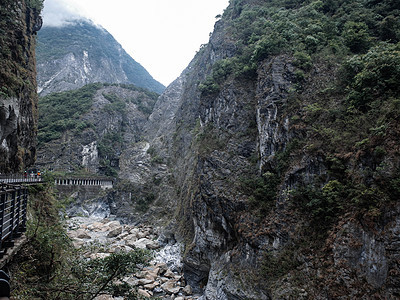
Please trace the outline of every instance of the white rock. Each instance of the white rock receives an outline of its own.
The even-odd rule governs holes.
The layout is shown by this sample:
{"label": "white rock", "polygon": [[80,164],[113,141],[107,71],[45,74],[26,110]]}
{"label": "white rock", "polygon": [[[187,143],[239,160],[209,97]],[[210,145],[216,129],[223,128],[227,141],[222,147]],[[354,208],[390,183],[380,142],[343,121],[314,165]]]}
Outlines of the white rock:
{"label": "white rock", "polygon": [[138,289],[138,294],[145,297],[151,297],[150,293],[142,289]]}
{"label": "white rock", "polygon": [[192,286],[188,285],[181,291],[187,295],[192,295],[193,292],[191,287]]}
{"label": "white rock", "polygon": [[116,237],[122,233],[122,227],[120,226],[118,227],[116,227],[110,231],[109,232],[107,236],[107,238],[112,238]]}

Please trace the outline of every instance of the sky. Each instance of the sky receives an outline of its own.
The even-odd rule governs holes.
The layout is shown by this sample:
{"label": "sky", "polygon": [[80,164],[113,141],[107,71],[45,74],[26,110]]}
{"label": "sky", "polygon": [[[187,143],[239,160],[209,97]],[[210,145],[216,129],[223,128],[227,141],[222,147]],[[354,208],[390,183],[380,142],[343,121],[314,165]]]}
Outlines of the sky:
{"label": "sky", "polygon": [[216,16],[223,13],[224,9],[228,6],[230,0],[99,0],[45,0],[43,14],[44,26],[62,26],[68,21],[79,19],[83,17],[89,19],[105,28],[121,44],[123,48],[157,80],[166,86],[176,79],[189,63],[202,44],[206,44],[217,20]]}

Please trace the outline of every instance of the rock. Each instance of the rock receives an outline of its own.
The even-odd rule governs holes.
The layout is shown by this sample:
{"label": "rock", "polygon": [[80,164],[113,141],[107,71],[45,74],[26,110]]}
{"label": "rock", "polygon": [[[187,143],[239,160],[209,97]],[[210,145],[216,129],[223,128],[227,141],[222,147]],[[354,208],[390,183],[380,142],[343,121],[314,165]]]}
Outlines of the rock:
{"label": "rock", "polygon": [[91,239],[91,237],[85,230],[79,229],[76,232],[76,237],[82,239]]}
{"label": "rock", "polygon": [[110,253],[93,253],[88,256],[92,259],[103,259],[111,255]]}
{"label": "rock", "polygon": [[182,289],[182,292],[186,295],[192,295],[193,292],[191,287],[192,286],[188,285],[186,287]]}
{"label": "rock", "polygon": [[160,246],[158,242],[156,241],[150,240],[151,242],[146,245],[147,248],[152,250],[156,250],[156,249],[160,248]]}
{"label": "rock", "polygon": [[114,298],[112,296],[108,295],[99,295],[101,296],[97,296],[97,297],[93,299],[96,300],[113,300]]}
{"label": "rock", "polygon": [[144,288],[148,290],[154,290],[159,284],[158,282],[154,282],[154,283],[144,285]]}
{"label": "rock", "polygon": [[101,229],[102,229],[104,225],[100,222],[95,222],[87,226],[87,228],[93,231],[101,231]]}
{"label": "rock", "polygon": [[120,226],[118,227],[117,227],[112,230],[108,233],[107,238],[112,238],[116,237],[122,233],[122,227]]}
{"label": "rock", "polygon": [[133,248],[146,249],[155,249],[159,248],[159,244],[157,242],[150,240],[146,238],[142,238],[137,241],[132,243],[127,243],[127,245]]}
{"label": "rock", "polygon": [[142,289],[138,289],[138,294],[145,297],[151,297],[150,293],[149,292]]}
{"label": "rock", "polygon": [[130,235],[129,233],[125,231],[126,232],[123,232],[119,235],[117,237],[118,240],[123,240]]}
{"label": "rock", "polygon": [[156,263],[158,264],[154,265],[160,269],[160,273],[162,274],[166,272],[168,269],[168,265],[165,263]]}
{"label": "rock", "polygon": [[181,296],[177,297],[173,300],[184,300],[185,298]]}
{"label": "rock", "polygon": [[161,285],[161,287],[164,291],[169,293],[171,294],[175,294],[179,293],[179,292],[181,288],[180,287],[176,287],[176,282],[174,281],[169,281]]}
{"label": "rock", "polygon": [[106,223],[103,228],[109,228],[106,230],[111,231],[118,227],[121,227],[121,225],[119,221],[111,221],[107,223]]}
{"label": "rock", "polygon": [[164,276],[170,278],[174,278],[176,274],[172,272],[172,271],[168,269],[165,273]]}
{"label": "rock", "polygon": [[77,249],[82,247],[82,246],[86,243],[80,240],[74,240],[73,243],[74,248],[75,248]]}
{"label": "rock", "polygon": [[145,279],[141,278],[143,279],[139,279],[138,282],[139,285],[144,285],[151,284],[155,281],[147,279]]}
{"label": "rock", "polygon": [[137,239],[139,232],[140,232],[138,228],[132,228],[134,229],[130,230],[130,234],[136,237]]}

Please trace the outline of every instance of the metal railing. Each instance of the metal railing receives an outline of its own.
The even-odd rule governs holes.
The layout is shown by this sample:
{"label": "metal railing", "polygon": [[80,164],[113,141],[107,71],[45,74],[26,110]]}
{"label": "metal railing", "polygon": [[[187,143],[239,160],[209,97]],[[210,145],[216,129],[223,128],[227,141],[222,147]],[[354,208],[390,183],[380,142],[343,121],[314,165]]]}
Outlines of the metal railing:
{"label": "metal railing", "polygon": [[20,237],[26,230],[27,205],[28,197],[28,188],[21,186],[17,186],[5,185],[3,184],[0,189],[0,258],[5,254],[5,249],[14,246],[14,239]]}
{"label": "metal railing", "polygon": [[7,174],[3,175],[0,175],[0,183],[9,184],[31,183],[38,183],[43,181],[42,177],[35,174],[29,174],[25,175],[17,174]]}

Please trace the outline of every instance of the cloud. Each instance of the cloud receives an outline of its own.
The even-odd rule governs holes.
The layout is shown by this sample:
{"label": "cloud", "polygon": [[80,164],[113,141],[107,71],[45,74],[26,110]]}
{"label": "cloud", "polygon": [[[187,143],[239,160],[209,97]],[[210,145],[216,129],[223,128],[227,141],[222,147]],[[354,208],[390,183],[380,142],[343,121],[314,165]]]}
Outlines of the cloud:
{"label": "cloud", "polygon": [[53,27],[61,27],[70,23],[72,23],[78,20],[87,20],[87,17],[82,14],[76,7],[71,5],[68,0],[46,0],[42,15],[44,20],[43,25]]}

